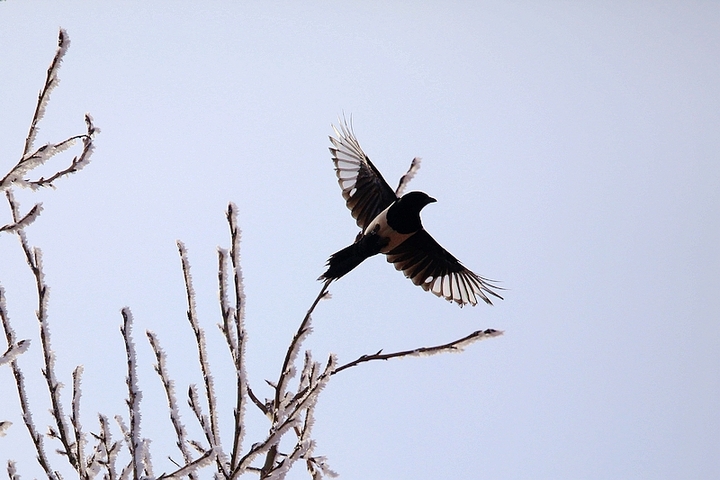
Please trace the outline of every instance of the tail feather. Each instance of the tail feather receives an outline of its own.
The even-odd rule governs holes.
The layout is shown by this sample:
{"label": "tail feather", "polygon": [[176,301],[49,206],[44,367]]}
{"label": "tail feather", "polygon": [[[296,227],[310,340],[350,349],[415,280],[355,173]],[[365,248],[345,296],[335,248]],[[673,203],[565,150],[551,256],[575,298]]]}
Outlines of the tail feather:
{"label": "tail feather", "polygon": [[326,272],[321,275],[317,280],[335,280],[340,278],[351,271],[366,259],[379,253],[381,249],[384,245],[379,236],[372,234],[361,237],[354,243],[346,247],[331,255],[327,263],[328,268]]}

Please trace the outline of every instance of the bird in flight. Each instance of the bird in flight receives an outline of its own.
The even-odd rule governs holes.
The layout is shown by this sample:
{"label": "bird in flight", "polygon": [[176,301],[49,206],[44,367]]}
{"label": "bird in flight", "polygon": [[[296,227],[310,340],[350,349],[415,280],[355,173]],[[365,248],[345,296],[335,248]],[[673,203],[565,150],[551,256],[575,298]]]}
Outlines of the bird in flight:
{"label": "bird in flight", "polygon": [[465,267],[426,232],[421,223],[420,212],[426,205],[437,201],[423,192],[415,191],[402,195],[404,189],[419,167],[419,158],[414,159],[409,170],[401,179],[395,191],[389,186],[380,173],[361,148],[350,125],[344,122],[339,129],[333,125],[336,138],[331,136],[331,152],[339,185],[347,205],[361,230],[353,244],[331,255],[327,263],[327,270],[318,279],[330,282],[338,279],[348,273],[366,259],[379,253],[385,254],[388,262],[392,263],[417,285],[437,296],[456,303],[461,307],[467,304],[476,305],[479,298],[491,305],[490,295],[502,299],[493,289],[500,289],[489,280],[474,273]]}

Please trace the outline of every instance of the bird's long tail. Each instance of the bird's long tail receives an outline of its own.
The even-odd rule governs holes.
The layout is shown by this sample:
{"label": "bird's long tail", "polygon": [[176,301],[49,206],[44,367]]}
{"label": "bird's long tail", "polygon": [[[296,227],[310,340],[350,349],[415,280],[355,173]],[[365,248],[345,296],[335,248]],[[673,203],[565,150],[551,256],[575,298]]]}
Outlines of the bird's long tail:
{"label": "bird's long tail", "polygon": [[379,253],[383,245],[381,240],[376,234],[363,236],[354,243],[331,255],[327,263],[328,268],[326,272],[321,275],[317,280],[335,280],[340,278],[356,267],[366,259]]}

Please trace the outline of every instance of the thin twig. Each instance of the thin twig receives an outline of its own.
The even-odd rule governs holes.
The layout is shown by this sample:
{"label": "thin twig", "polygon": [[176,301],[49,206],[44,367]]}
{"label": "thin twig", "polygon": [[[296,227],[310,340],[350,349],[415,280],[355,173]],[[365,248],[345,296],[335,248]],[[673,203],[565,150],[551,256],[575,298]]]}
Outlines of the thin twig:
{"label": "thin twig", "polygon": [[13,361],[22,354],[26,352],[29,348],[30,344],[30,340],[22,340],[9,346],[5,352],[0,356],[0,366],[11,363]]}
{"label": "thin twig", "polygon": [[[13,373],[20,402],[22,417],[35,448],[38,462],[45,472],[49,480],[58,480],[56,473],[51,466],[44,447],[44,436],[39,433],[35,425],[30,411],[24,379],[24,375],[21,370],[16,359],[11,362],[11,366]],[[6,338],[9,346],[17,343],[15,333],[11,326],[6,306],[4,289],[0,285],[0,320],[3,326]],[[10,464],[8,468],[10,471]]]}
{"label": "thin twig", "polygon": [[87,132],[85,135],[79,135],[67,140],[81,139],[83,143],[83,148],[80,155],[73,157],[70,165],[66,168],[55,173],[47,178],[40,177],[38,180],[24,182],[33,189],[46,186],[52,186],[54,181],[60,178],[77,172],[83,168],[89,163],[91,155],[94,151],[94,146],[93,141],[95,136],[100,130],[94,126],[92,117],[87,113],[84,119],[86,124]]}
{"label": "thin twig", "polygon": [[[287,350],[276,387],[274,401],[272,411],[273,415],[272,422],[272,429],[276,430],[279,423],[284,415],[284,409],[281,403],[285,396],[286,384],[292,377],[292,369],[290,365],[297,354],[303,339],[309,332],[309,324],[312,313],[321,299],[325,297],[330,284],[332,280],[325,280],[319,293],[308,310],[292,340]],[[277,455],[277,444],[273,444],[270,448],[261,472],[261,478],[265,478],[272,469]]]}
{"label": "thin twig", "polygon": [[331,279],[324,282],[320,292],[308,310],[305,316],[293,338],[289,346],[285,356],[275,393],[274,410],[279,411],[281,399],[285,392],[286,384],[290,379],[290,364],[299,349],[302,340],[307,332],[307,328],[310,321],[312,313],[319,302],[326,295]]}
{"label": "thin twig", "polygon": [[214,461],[215,453],[213,449],[207,451],[204,455],[193,461],[186,464],[175,471],[168,474],[163,474],[158,477],[157,480],[180,478],[187,476],[191,478],[197,478],[196,471],[208,465]]}
{"label": "thin twig", "polygon": [[502,331],[491,329],[479,330],[457,340],[440,345],[429,347],[420,347],[415,349],[383,354],[381,350],[374,354],[364,355],[335,369],[330,375],[334,375],[344,370],[366,362],[377,360],[387,360],[393,358],[397,358],[411,356],[418,356],[431,355],[449,352],[460,352],[468,345],[477,341],[502,335]]}
{"label": "thin twig", "polygon": [[[277,439],[271,440],[272,435],[267,438],[258,448],[263,448],[268,444],[272,445],[269,449],[264,466],[261,470],[261,478],[265,478],[274,473],[278,467],[289,468],[291,464],[279,465],[275,465],[275,461],[269,462],[268,459],[271,455],[277,456],[277,447],[279,440],[288,429],[297,427],[300,421],[300,416],[304,411],[307,416],[308,411],[313,409],[318,399],[319,392],[326,386],[330,379],[336,364],[336,357],[331,354],[323,372],[319,374],[315,373],[311,375],[311,382],[303,391],[302,395],[298,394],[289,404],[290,408],[290,413],[284,416],[284,420],[282,420],[274,433]],[[306,449],[305,442],[299,440],[298,448],[303,449],[303,453],[309,453]],[[289,461],[293,462],[298,458],[294,457]]]}
{"label": "thin twig", "polygon": [[126,351],[128,370],[128,375],[126,381],[128,388],[128,396],[127,403],[129,412],[130,426],[125,435],[128,440],[128,447],[131,457],[130,463],[132,470],[134,480],[140,480],[144,472],[144,458],[143,449],[144,443],[141,438],[141,417],[140,404],[142,397],[142,392],[139,388],[137,374],[137,362],[135,346],[132,336],[133,317],[128,307],[124,307],[122,311],[123,323],[121,327],[121,331],[124,341]]}
{"label": "thin twig", "polygon": [[227,477],[228,473],[225,466],[224,457],[219,434],[217,406],[217,401],[214,386],[214,379],[211,373],[207,354],[207,350],[204,331],[200,326],[197,316],[195,301],[195,295],[190,272],[190,267],[185,246],[181,241],[177,241],[177,245],[181,260],[188,307],[187,313],[187,317],[195,335],[196,343],[198,350],[198,359],[204,380],[204,384],[209,413],[211,438],[208,439],[212,448],[217,453],[216,462],[220,471]]}
{"label": "thin twig", "polygon": [[[28,265],[34,275],[38,300],[36,315],[38,320],[44,364],[43,375],[46,381],[51,401],[52,408],[51,412],[57,427],[57,432],[51,429],[52,435],[58,438],[64,447],[62,453],[68,457],[68,461],[75,470],[79,472],[81,468],[73,449],[74,442],[70,437],[70,428],[67,423],[60,396],[61,383],[57,381],[55,370],[55,355],[51,345],[47,308],[48,302],[48,287],[45,283],[42,261],[42,253],[40,249],[30,247],[23,229],[19,229],[15,231],[19,239]],[[17,223],[19,219],[19,206],[14,199],[12,191],[8,189],[5,193],[13,215],[13,220]]]}
{"label": "thin twig", "polygon": [[26,155],[31,149],[37,134],[37,124],[42,118],[51,92],[58,83],[57,72],[70,43],[67,33],[64,29],[60,29],[58,37],[58,48],[55,56],[48,69],[44,86],[39,95],[38,100],[31,124],[24,147],[23,154]]}
{"label": "thin twig", "polygon": [[99,421],[101,429],[99,436],[100,450],[105,458],[99,459],[98,463],[103,466],[104,466],[107,472],[106,480],[117,480],[116,459],[121,446],[120,442],[112,442],[108,418],[99,413]]}
{"label": "thin twig", "polygon": [[9,479],[10,480],[20,480],[21,478],[19,474],[17,474],[15,462],[11,460],[8,460],[7,467],[7,471]]}
{"label": "thin twig", "polygon": [[401,197],[408,183],[412,180],[419,169],[420,168],[421,160],[419,157],[415,157],[412,161],[410,166],[408,170],[400,179],[397,187],[395,193],[396,197]]}
{"label": "thin twig", "polygon": [[35,221],[36,218],[38,217],[42,210],[42,205],[43,204],[39,203],[32,207],[24,216],[22,216],[19,220],[12,223],[7,224],[0,227],[0,232],[14,232],[18,230],[26,227]]}
{"label": "thin twig", "polygon": [[[224,315],[228,314],[227,318],[223,319],[229,346],[232,352],[232,336],[231,322],[235,328],[235,350],[233,354],[236,374],[236,404],[234,414],[235,419],[233,446],[230,467],[232,471],[237,465],[244,435],[244,415],[246,399],[249,395],[249,388],[246,376],[245,358],[245,344],[247,335],[244,324],[245,318],[245,298],[243,279],[240,261],[240,244],[241,234],[237,222],[237,206],[231,202],[228,206],[226,214],[231,236],[231,246],[229,254],[233,270],[233,282],[235,301],[235,309],[230,309],[226,307],[222,310]],[[224,259],[221,258],[220,274],[221,292],[225,290],[224,286],[227,278]],[[222,302],[227,303],[226,297]]]}
{"label": "thin twig", "polygon": [[78,465],[78,475],[83,479],[90,479],[87,471],[84,458],[84,454],[85,440],[80,419],[81,380],[83,370],[83,366],[77,366],[73,373],[72,413],[71,411],[70,421],[74,431],[75,440],[75,453]]}
{"label": "thin twig", "polygon": [[[186,464],[191,464],[193,461],[192,455],[188,447],[186,439],[187,435],[185,426],[180,418],[173,382],[170,378],[165,365],[166,354],[162,349],[156,336],[153,332],[147,331],[146,333],[156,358],[157,363],[155,367],[156,371],[160,377],[166,394],[170,413],[170,419],[177,436],[177,445],[181,452]],[[188,474],[191,480],[197,479],[196,473],[193,471]]]}
{"label": "thin twig", "polygon": [[253,402],[263,413],[263,414],[268,415],[269,410],[267,406],[256,396],[249,385],[246,386],[248,394],[250,398]]}
{"label": "thin twig", "polygon": [[[211,448],[213,443],[209,420],[207,416],[203,414],[199,399],[199,395],[197,391],[197,387],[195,384],[191,384],[188,389],[188,404],[195,415]],[[200,446],[199,443],[195,442],[197,449],[202,452],[206,452],[205,448]]]}
{"label": "thin twig", "polygon": [[[18,162],[0,181],[0,191],[8,190],[13,184],[34,189],[46,186],[52,186],[55,180],[78,171],[88,164],[94,149],[93,142],[95,135],[100,132],[93,124],[92,118],[89,114],[85,114],[86,133],[70,137],[58,143],[48,143],[33,150],[39,123],[42,119],[52,91],[59,83],[57,73],[70,42],[66,32],[60,28],[58,40],[58,49],[48,70],[45,82],[40,92],[23,149],[23,154]],[[69,166],[54,173],[47,178],[42,177],[36,181],[27,180],[23,178],[28,172],[43,164],[56,155],[71,147],[78,140],[82,140],[83,148],[80,155],[73,158]]]}

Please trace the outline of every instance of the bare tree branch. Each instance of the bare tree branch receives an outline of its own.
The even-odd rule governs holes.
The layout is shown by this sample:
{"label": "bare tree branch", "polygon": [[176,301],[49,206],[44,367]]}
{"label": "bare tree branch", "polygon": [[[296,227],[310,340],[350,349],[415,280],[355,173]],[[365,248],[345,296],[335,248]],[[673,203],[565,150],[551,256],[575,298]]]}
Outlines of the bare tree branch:
{"label": "bare tree branch", "polygon": [[[185,426],[181,420],[174,388],[174,384],[170,378],[165,365],[166,361],[166,355],[160,346],[159,341],[153,332],[147,331],[146,333],[156,358],[157,363],[155,367],[156,371],[160,377],[165,391],[170,413],[170,419],[177,436],[177,445],[182,454],[186,464],[193,463],[192,455],[188,447],[187,440],[187,435]],[[197,477],[195,472],[191,470],[188,474],[191,480],[195,480]]]}
{"label": "bare tree branch", "polygon": [[168,474],[163,474],[156,478],[158,480],[180,478],[187,476],[190,478],[197,478],[196,471],[212,463],[215,459],[215,452],[211,449],[204,454],[204,455],[193,461],[188,463],[175,471]]}
{"label": "bare tree branch", "polygon": [[38,100],[31,124],[26,140],[23,152],[25,156],[32,147],[37,134],[37,124],[43,118],[46,106],[49,100],[50,94],[59,82],[57,75],[59,69],[63,58],[66,53],[70,43],[69,37],[64,29],[60,29],[58,39],[58,48],[55,56],[48,69],[44,86],[38,95]]}
{"label": "bare tree branch", "polygon": [[395,193],[398,197],[402,196],[407,185],[414,177],[420,167],[421,161],[420,157],[415,157],[411,162],[411,164],[408,170],[400,179],[397,187]]}
{"label": "bare tree branch", "polygon": [[[63,445],[63,454],[67,456],[70,463],[75,470],[79,472],[81,468],[73,449],[74,441],[70,436],[70,428],[67,423],[60,396],[61,383],[57,380],[55,370],[55,355],[51,345],[47,308],[48,302],[48,288],[44,281],[44,275],[42,261],[42,253],[40,249],[30,247],[23,229],[17,229],[16,233],[19,239],[28,264],[34,276],[38,301],[38,306],[36,313],[40,330],[40,335],[44,364],[43,375],[46,381],[52,405],[52,415],[55,421],[57,428],[56,436]],[[11,190],[6,190],[6,197],[10,206],[15,223],[19,222],[19,206],[15,201]]]}
{"label": "bare tree branch", "polygon": [[21,475],[17,474],[15,462],[9,460],[7,464],[7,471],[9,479],[10,480],[20,480],[20,476]]}
{"label": "bare tree branch", "polygon": [[83,366],[77,366],[73,373],[73,383],[72,406],[70,421],[73,428],[75,440],[75,456],[77,460],[78,468],[78,473],[81,479],[88,480],[90,477],[86,468],[84,454],[85,441],[80,418],[81,381],[83,370]]}
{"label": "bare tree branch", "polygon": [[19,220],[12,223],[7,224],[0,227],[0,233],[4,231],[7,232],[14,232],[20,229],[22,229],[33,223],[42,211],[42,204],[38,203],[32,208],[23,216]]}
{"label": "bare tree branch", "polygon": [[331,374],[334,375],[344,370],[366,362],[377,360],[385,360],[410,356],[424,356],[452,352],[460,352],[468,345],[477,341],[502,335],[502,331],[490,329],[479,330],[457,340],[445,344],[429,347],[421,347],[409,350],[383,354],[381,350],[374,354],[364,355],[335,369]]}
{"label": "bare tree branch", "polygon": [[128,397],[127,402],[130,421],[130,425],[129,430],[126,429],[125,435],[128,441],[128,447],[131,457],[128,470],[132,471],[133,475],[133,480],[139,480],[143,477],[145,456],[143,452],[144,443],[141,438],[141,415],[140,404],[143,394],[138,385],[137,370],[137,360],[134,342],[132,336],[133,318],[129,308],[125,307],[121,311],[123,319],[123,323],[121,327],[121,331],[124,341],[127,360],[127,377],[126,381],[128,389]]}
{"label": "bare tree branch", "polygon": [[[230,229],[231,241],[230,251],[218,248],[218,276],[220,300],[220,304],[223,322],[219,327],[223,332],[234,363],[236,375],[236,403],[234,411],[234,427],[233,444],[229,470],[236,468],[242,446],[242,441],[245,433],[244,424],[245,405],[249,396],[245,365],[244,361],[246,333],[244,325],[245,313],[245,297],[240,258],[240,230],[237,224],[237,206],[230,201],[226,213],[227,221]],[[235,308],[229,307],[227,262],[228,256],[232,265],[233,273],[233,292],[235,299]]]}
{"label": "bare tree branch", "polygon": [[[12,360],[11,365],[20,402],[22,417],[35,448],[38,462],[47,476],[49,480],[58,480],[56,473],[50,464],[44,445],[44,436],[39,433],[34,423],[30,410],[25,383],[24,375],[16,360]],[[6,306],[4,289],[0,285],[0,322],[2,323],[6,338],[9,347],[18,343],[16,339],[16,335],[11,326]],[[16,475],[14,465],[12,462],[12,474],[10,474],[11,467],[9,462],[8,471],[10,476]]]}
{"label": "bare tree branch", "polygon": [[[93,141],[95,136],[100,130],[93,125],[92,117],[88,114],[85,115],[86,133],[70,137],[58,143],[48,143],[33,150],[39,123],[42,119],[52,91],[59,83],[57,73],[70,43],[66,31],[60,28],[58,40],[58,48],[55,56],[48,69],[45,82],[39,94],[38,99],[20,160],[0,181],[0,191],[6,191],[13,185],[35,189],[46,186],[52,186],[55,180],[78,171],[88,164],[94,150]],[[69,166],[54,173],[47,178],[42,177],[34,181],[22,178],[30,171],[45,163],[53,157],[74,145],[77,140],[82,140],[83,148],[79,156],[74,157]],[[34,219],[31,215],[28,219]]]}
{"label": "bare tree branch", "polygon": [[[272,429],[277,429],[277,425],[283,420],[284,414],[284,407],[283,403],[286,392],[286,384],[294,375],[294,369],[291,365],[297,355],[303,340],[309,334],[310,330],[309,325],[312,313],[320,300],[324,298],[332,280],[328,280],[323,283],[321,290],[304,317],[287,350],[275,391],[275,396],[272,408]],[[261,478],[265,478],[273,467],[277,453],[277,443],[271,446],[261,473]]]}
{"label": "bare tree branch", "polygon": [[[95,136],[100,130],[94,126],[92,117],[86,113],[85,120],[87,130],[87,134],[73,137],[63,142],[68,142],[68,147],[72,145],[76,139],[81,139],[83,143],[83,148],[80,155],[73,157],[70,165],[64,169],[56,172],[47,178],[40,177],[37,181],[24,181],[23,183],[34,189],[46,186],[53,186],[53,182],[58,179],[69,175],[75,173],[83,168],[90,162],[90,158],[94,150],[94,146],[93,141]],[[63,150],[57,149],[53,156]]]}
{"label": "bare tree branch", "polygon": [[176,241],[181,260],[188,307],[187,317],[195,335],[196,343],[198,350],[198,359],[203,377],[209,415],[211,436],[209,440],[211,448],[216,452],[216,464],[225,477],[229,476],[225,466],[225,456],[222,449],[218,424],[217,401],[214,386],[214,379],[210,371],[204,331],[200,326],[197,316],[195,301],[195,295],[190,272],[190,265],[187,256],[187,251],[182,241]]}

